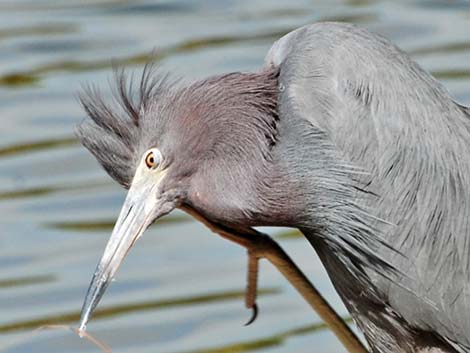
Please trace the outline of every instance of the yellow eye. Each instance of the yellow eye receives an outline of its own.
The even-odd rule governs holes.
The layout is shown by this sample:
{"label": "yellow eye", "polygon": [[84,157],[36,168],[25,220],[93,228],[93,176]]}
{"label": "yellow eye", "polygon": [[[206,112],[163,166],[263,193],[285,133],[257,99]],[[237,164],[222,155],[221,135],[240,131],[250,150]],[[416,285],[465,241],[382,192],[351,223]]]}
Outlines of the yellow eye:
{"label": "yellow eye", "polygon": [[144,161],[148,169],[157,169],[162,161],[162,156],[160,151],[156,148],[153,148],[148,150],[144,155],[143,153],[144,159]]}
{"label": "yellow eye", "polygon": [[157,166],[157,162],[153,151],[152,151],[148,153],[145,159],[145,162],[148,168],[151,169],[156,167]]}

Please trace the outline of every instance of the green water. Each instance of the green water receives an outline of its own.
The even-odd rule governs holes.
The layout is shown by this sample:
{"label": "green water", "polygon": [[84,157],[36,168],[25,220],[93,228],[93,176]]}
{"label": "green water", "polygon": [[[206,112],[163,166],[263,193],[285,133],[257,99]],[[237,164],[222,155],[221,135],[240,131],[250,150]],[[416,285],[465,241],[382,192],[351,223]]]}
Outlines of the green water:
{"label": "green water", "polygon": [[[113,64],[137,70],[152,58],[165,70],[190,80],[221,72],[258,69],[273,41],[298,26],[321,20],[349,21],[367,27],[392,39],[443,82],[460,102],[470,104],[470,3],[466,1],[274,1],[262,0],[240,1],[175,1],[61,0],[1,0],[0,8],[0,352],[98,352],[95,347],[66,330],[33,332],[40,325],[56,323],[76,325],[84,296],[95,266],[103,250],[124,197],[124,191],[109,178],[74,138],[74,127],[84,117],[76,98],[81,86],[93,81],[106,91]],[[254,325],[243,327],[251,313],[244,308],[243,296],[246,260],[244,250],[216,236],[184,214],[175,212],[152,227],[130,253],[89,326],[89,331],[110,346],[115,353],[252,352],[344,352],[343,348],[302,299],[270,265],[262,262],[259,301],[260,315]],[[303,238],[291,232],[269,229],[343,316],[347,314],[334,292],[314,252]]]}

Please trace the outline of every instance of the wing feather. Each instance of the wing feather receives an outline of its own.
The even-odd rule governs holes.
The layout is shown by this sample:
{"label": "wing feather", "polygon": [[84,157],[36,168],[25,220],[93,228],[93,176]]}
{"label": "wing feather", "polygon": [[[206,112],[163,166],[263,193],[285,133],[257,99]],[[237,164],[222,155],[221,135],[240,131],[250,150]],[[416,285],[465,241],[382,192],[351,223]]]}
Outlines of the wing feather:
{"label": "wing feather", "polygon": [[302,117],[326,135],[343,161],[366,172],[357,179],[361,188],[376,196],[358,199],[357,203],[372,216],[368,219],[386,220],[373,222],[371,229],[378,229],[385,243],[392,244],[402,256],[382,245],[376,249],[379,256],[405,274],[394,279],[369,274],[393,310],[404,318],[411,326],[435,332],[466,350],[470,349],[470,151],[470,109],[456,104],[442,85],[410,59],[406,54],[383,38],[352,25],[333,23],[320,23],[301,28],[288,34],[273,45],[266,58],[265,66],[280,66],[280,104],[281,119],[289,119],[290,113]]}

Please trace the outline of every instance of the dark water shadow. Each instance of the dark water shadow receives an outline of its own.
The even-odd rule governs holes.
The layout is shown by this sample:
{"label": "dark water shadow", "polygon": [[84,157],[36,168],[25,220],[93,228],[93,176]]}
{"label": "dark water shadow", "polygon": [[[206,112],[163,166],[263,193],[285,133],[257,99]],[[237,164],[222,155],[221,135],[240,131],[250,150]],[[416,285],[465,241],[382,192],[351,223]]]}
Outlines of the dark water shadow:
{"label": "dark water shadow", "polygon": [[10,200],[28,198],[45,196],[48,195],[61,192],[68,192],[75,191],[90,190],[100,188],[109,185],[109,181],[96,181],[83,184],[68,184],[49,186],[28,188],[19,190],[6,191],[0,192],[0,200]]}
{"label": "dark water shadow", "polygon": [[40,141],[26,143],[22,143],[3,147],[0,148],[0,158],[5,157],[9,157],[13,155],[29,152],[32,152],[46,149],[66,147],[78,144],[78,140],[73,136],[60,138],[44,140]]}
{"label": "dark water shadow", "polygon": [[470,69],[448,69],[446,70],[437,70],[432,72],[432,74],[435,78],[443,80],[466,80],[470,79]]}
{"label": "dark water shadow", "polygon": [[73,24],[67,23],[58,23],[56,24],[44,24],[32,26],[22,27],[15,27],[0,29],[0,40],[12,38],[16,37],[33,36],[37,36],[42,35],[44,36],[59,35],[75,33],[78,31],[78,26]]}
{"label": "dark water shadow", "polygon": [[357,24],[363,24],[363,25],[377,21],[377,14],[373,13],[357,13],[355,14],[347,14],[332,16],[324,17],[320,20],[322,21],[339,22],[345,22]]}
{"label": "dark water shadow", "polygon": [[457,42],[453,43],[448,43],[440,45],[434,46],[430,46],[419,48],[412,49],[407,51],[410,55],[424,55],[445,54],[458,53],[470,51],[470,42]]}
{"label": "dark water shadow", "polygon": [[283,240],[284,239],[299,239],[304,238],[304,236],[299,230],[295,229],[290,229],[292,230],[287,230],[279,233],[274,236],[275,239]]}
{"label": "dark water shadow", "polygon": [[40,284],[55,282],[57,279],[57,277],[51,274],[47,275],[40,275],[21,277],[4,279],[0,279],[0,289],[26,286]]}
{"label": "dark water shadow", "polygon": [[126,16],[133,15],[146,15],[151,16],[160,13],[164,13],[165,15],[172,14],[180,14],[197,11],[198,7],[198,2],[192,2],[179,3],[175,1],[171,2],[146,3],[140,3],[125,2],[121,5],[117,7],[114,3],[107,11],[106,14],[114,14],[118,15],[125,14]]}
{"label": "dark water shadow", "polygon": [[416,2],[418,6],[424,9],[425,8],[429,8],[435,10],[439,10],[441,9],[448,10],[451,8],[456,11],[458,10],[462,11],[465,10],[470,9],[470,3],[466,0],[455,0],[451,1],[445,0],[420,0]]}
{"label": "dark water shadow", "polygon": [[[111,231],[113,228],[116,221],[115,217],[110,219],[99,220],[91,221],[78,221],[74,222],[70,221],[64,222],[56,222],[45,224],[45,227],[59,230],[68,231],[82,232],[103,231]],[[187,223],[193,221],[193,218],[185,215],[178,216],[166,216],[158,220],[153,224],[158,225],[169,225]]]}
{"label": "dark water shadow", "polygon": [[[324,323],[318,323],[309,325],[287,330],[276,334],[258,339],[227,345],[211,348],[206,348],[199,350],[186,351],[183,353],[236,353],[249,352],[264,349],[275,346],[280,346],[288,339],[297,336],[309,334],[327,329],[329,327]],[[346,322],[352,322],[351,317],[345,317],[342,319]]]}
{"label": "dark water shadow", "polygon": [[82,10],[79,14],[87,13],[92,13],[100,15],[104,13],[108,15],[113,13],[120,14],[122,13],[136,15],[140,14],[173,13],[181,13],[196,10],[196,5],[190,2],[180,2],[172,1],[154,4],[150,3],[137,4],[124,0],[119,0],[109,1],[111,0],[79,1],[41,2],[32,0],[30,1],[18,1],[10,0],[12,2],[0,4],[0,11],[53,11],[76,10]]}

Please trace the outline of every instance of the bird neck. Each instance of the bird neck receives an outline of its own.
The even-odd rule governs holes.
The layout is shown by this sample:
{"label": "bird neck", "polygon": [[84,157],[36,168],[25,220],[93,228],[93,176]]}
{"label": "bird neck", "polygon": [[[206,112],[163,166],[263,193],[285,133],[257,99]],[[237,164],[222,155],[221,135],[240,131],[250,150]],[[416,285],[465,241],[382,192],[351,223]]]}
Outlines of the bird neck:
{"label": "bird neck", "polygon": [[[377,255],[377,248],[384,246],[381,235],[373,225],[377,220],[362,209],[359,201],[375,196],[364,191],[358,181],[358,170],[345,163],[325,132],[315,127],[307,121],[291,115],[288,123],[281,120],[279,124],[279,139],[274,149],[269,178],[260,178],[259,187],[264,189],[257,195],[265,195],[262,214],[266,215],[261,225],[287,226],[297,228],[302,232],[318,254],[330,277],[332,282],[348,309],[357,321],[364,318],[360,314],[377,305],[377,310],[384,310],[380,297],[381,293],[376,288],[371,272],[391,278],[395,275],[392,268]],[[390,328],[396,324],[390,320]]]}
{"label": "bird neck", "polygon": [[318,243],[327,244],[339,256],[352,263],[352,270],[357,272],[357,276],[364,276],[360,265],[366,265],[382,273],[389,267],[375,255],[375,251],[382,243],[372,227],[373,222],[357,203],[358,198],[370,196],[366,193],[359,190],[359,184],[355,180],[358,171],[343,162],[341,157],[327,135],[304,119],[290,115],[287,122],[281,119],[278,125],[279,138],[273,149],[268,176],[257,178],[260,209],[258,225],[286,226],[298,228],[308,235],[309,240],[314,246]]}

